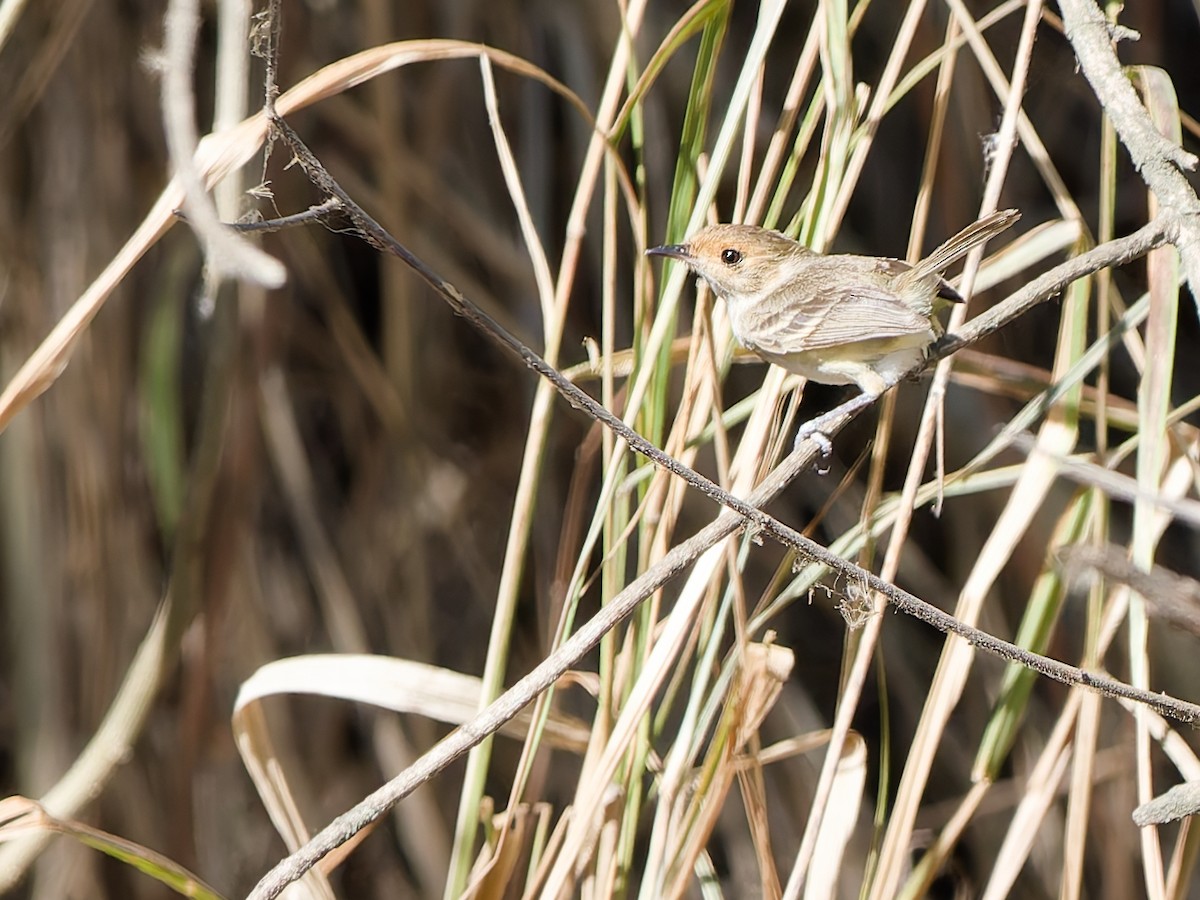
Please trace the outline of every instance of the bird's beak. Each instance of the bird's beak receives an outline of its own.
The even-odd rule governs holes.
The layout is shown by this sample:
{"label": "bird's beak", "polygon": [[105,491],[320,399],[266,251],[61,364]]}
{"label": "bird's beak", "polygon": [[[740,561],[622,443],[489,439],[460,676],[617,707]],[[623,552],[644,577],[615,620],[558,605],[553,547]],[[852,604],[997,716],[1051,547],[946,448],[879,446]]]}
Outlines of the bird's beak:
{"label": "bird's beak", "polygon": [[686,244],[673,244],[671,245],[664,245],[650,248],[646,251],[646,255],[651,256],[661,256],[676,259],[685,262],[689,262],[692,258],[689,246]]}

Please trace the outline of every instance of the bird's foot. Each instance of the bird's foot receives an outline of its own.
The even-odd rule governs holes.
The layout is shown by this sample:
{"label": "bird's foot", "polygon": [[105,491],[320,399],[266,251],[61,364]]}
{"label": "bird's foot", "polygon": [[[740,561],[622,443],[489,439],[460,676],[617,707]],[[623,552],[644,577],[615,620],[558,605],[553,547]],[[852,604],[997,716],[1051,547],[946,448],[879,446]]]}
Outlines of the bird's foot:
{"label": "bird's foot", "polygon": [[814,468],[819,475],[827,474],[830,469],[829,461],[832,454],[832,443],[830,438],[821,430],[820,426],[827,416],[822,416],[802,425],[797,432],[794,444],[794,450],[799,450],[806,441],[810,441],[816,445],[819,456],[814,462]]}
{"label": "bird's foot", "polygon": [[856,413],[876,400],[879,395],[868,392],[864,392],[824,414],[802,424],[798,430],[794,445],[794,450],[799,450],[805,441],[810,441],[817,447],[821,460],[816,467],[819,474],[825,474],[829,470],[828,461],[832,452],[832,443],[828,433],[829,427],[838,423],[846,417]]}

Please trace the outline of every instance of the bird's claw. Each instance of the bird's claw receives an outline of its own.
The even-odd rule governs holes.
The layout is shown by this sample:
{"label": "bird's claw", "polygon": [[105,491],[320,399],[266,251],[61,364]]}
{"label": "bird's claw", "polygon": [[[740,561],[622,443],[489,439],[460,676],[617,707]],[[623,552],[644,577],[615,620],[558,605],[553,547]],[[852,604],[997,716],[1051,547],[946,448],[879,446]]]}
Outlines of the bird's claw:
{"label": "bird's claw", "polygon": [[815,471],[820,475],[828,474],[830,468],[829,461],[832,454],[832,443],[829,437],[818,429],[805,426],[800,429],[795,440],[794,450],[798,450],[806,440],[815,444],[818,450],[819,456],[814,465]]}

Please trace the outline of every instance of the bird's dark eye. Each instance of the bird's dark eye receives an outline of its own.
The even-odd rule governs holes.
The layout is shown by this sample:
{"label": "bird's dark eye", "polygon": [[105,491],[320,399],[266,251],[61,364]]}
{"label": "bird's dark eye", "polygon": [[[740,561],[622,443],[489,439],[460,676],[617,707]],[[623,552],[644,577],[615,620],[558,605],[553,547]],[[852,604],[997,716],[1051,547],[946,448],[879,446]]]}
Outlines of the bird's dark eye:
{"label": "bird's dark eye", "polygon": [[721,260],[726,264],[732,266],[736,265],[741,262],[743,258],[743,254],[735,248],[726,248],[721,253]]}

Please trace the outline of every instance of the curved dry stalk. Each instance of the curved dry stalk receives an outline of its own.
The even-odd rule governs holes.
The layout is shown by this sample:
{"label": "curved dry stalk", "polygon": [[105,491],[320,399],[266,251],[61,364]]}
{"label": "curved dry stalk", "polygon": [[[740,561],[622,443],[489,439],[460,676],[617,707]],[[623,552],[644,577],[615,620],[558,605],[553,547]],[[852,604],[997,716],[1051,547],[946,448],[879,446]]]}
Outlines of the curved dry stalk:
{"label": "curved dry stalk", "polygon": [[213,201],[208,195],[196,161],[198,138],[195,122],[195,98],[192,90],[193,50],[200,23],[198,0],[171,0],[165,19],[164,70],[162,85],[162,103],[167,147],[177,181],[184,190],[184,206],[190,223],[205,249],[205,258],[210,272],[219,277],[231,277],[274,289],[286,282],[286,270],[281,263],[222,224]]}

